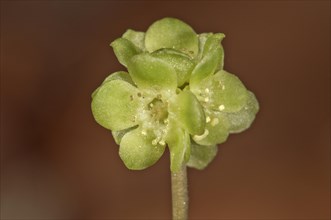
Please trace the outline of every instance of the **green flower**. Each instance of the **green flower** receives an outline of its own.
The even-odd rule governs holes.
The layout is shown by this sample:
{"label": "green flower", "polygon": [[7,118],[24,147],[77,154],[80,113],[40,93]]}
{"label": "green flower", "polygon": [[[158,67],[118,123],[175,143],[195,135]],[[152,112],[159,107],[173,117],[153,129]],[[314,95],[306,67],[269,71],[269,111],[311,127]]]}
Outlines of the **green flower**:
{"label": "green flower", "polygon": [[206,123],[205,132],[201,135],[197,135],[193,136],[193,140],[200,145],[213,145],[225,142],[228,137],[229,133],[238,133],[248,128],[255,118],[255,116],[259,109],[258,103],[253,93],[247,90],[239,78],[223,69],[223,50],[221,46],[221,42],[224,37],[223,34],[210,34],[204,34],[199,36],[200,47],[199,56],[199,60],[192,72],[190,80],[190,89],[196,96],[203,107],[206,117]]}
{"label": "green flower", "polygon": [[167,144],[171,154],[171,169],[176,170],[180,167],[184,160],[189,158],[190,139],[190,135],[199,135],[203,133],[205,125],[205,116],[202,107],[195,96],[189,91],[180,91],[177,87],[177,76],[173,67],[162,60],[148,53],[142,53],[132,57],[128,65],[128,73],[124,72],[118,72],[110,75],[96,91],[93,95],[92,106],[92,112],[97,122],[104,127],[113,131],[114,138],[120,145],[119,153],[122,160],[129,169],[139,170],[144,169],[154,164],[162,155]]}
{"label": "green flower", "polygon": [[198,35],[189,25],[175,18],[164,18],[153,23],[145,33],[129,29],[122,36],[111,43],[115,54],[122,65],[127,68],[127,72],[122,71],[114,73],[107,77],[101,85],[92,95],[92,110],[95,120],[104,127],[112,131],[115,142],[120,145],[119,154],[124,163],[129,169],[138,170],[144,169],[154,164],[162,155],[166,146],[170,149],[171,169],[174,173],[186,162],[188,166],[203,170],[217,154],[217,144],[224,142],[230,133],[240,132],[248,128],[254,119],[259,107],[254,94],[247,90],[238,78],[223,69],[224,52],[221,42],[225,35],[221,33],[203,33]]}

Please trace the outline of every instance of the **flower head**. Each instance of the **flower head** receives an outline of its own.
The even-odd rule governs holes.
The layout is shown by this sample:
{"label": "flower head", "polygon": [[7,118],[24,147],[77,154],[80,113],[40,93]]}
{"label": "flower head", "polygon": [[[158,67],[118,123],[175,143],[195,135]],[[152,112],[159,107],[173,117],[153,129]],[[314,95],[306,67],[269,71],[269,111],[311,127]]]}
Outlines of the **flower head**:
{"label": "flower head", "polygon": [[183,163],[199,169],[203,168],[215,157],[217,150],[216,145],[225,141],[229,133],[242,131],[250,126],[258,110],[258,104],[253,93],[249,92],[237,77],[223,70],[223,50],[221,42],[225,35],[208,33],[197,35],[192,28],[180,20],[172,18],[164,18],[152,24],[146,33],[127,30],[122,37],[113,41],[111,45],[120,63],[127,68],[127,72],[122,71],[111,74],[92,95],[92,110],[95,120],[104,127],[111,130],[116,143],[120,145],[119,154],[126,166],[130,169],[137,170],[144,169],[154,164],[162,155],[167,145],[169,147],[171,160],[171,171],[177,171]]}

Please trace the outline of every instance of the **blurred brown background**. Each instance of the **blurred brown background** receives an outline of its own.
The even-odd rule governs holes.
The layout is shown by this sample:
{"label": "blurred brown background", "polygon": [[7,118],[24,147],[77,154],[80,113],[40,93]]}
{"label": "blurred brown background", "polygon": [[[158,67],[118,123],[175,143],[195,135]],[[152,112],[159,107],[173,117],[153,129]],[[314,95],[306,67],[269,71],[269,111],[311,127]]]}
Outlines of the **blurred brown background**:
{"label": "blurred brown background", "polygon": [[169,219],[171,215],[169,159],[168,151],[156,165],[144,171],[130,171],[125,168],[118,155],[118,148],[114,143],[110,133],[94,122],[90,109],[90,94],[109,73],[124,69],[116,60],[109,43],[121,35],[129,28],[144,31],[153,21],[167,16],[179,18],[191,25],[198,32],[222,32],[227,35],[223,43],[225,50],[225,69],[238,75],[249,89],[256,93],[261,105],[261,109],[253,126],[244,133],[230,136],[229,141],[220,146],[218,156],[205,171],[189,170],[190,219],[328,219],[330,215],[330,19],[330,1],[232,1],[168,1],[1,1],[1,218],[5,220],[14,219]]}

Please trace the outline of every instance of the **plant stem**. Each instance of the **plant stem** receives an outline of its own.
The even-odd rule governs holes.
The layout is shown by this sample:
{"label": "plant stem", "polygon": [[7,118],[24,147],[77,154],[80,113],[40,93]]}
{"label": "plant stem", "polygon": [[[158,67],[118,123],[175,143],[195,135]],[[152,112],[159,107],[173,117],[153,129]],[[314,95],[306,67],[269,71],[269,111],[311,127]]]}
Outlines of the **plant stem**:
{"label": "plant stem", "polygon": [[188,199],[187,180],[187,176],[186,165],[184,164],[179,171],[175,172],[171,172],[172,192],[172,212],[173,220],[187,220],[188,214]]}

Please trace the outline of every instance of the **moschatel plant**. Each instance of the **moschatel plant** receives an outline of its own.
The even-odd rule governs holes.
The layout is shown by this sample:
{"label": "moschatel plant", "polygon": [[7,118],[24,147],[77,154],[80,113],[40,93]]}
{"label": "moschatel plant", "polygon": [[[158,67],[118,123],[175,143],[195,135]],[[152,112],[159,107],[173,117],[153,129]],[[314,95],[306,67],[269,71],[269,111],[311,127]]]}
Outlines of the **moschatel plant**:
{"label": "moschatel plant", "polygon": [[186,166],[202,170],[213,160],[217,152],[217,145],[226,141],[230,133],[238,133],[250,127],[259,108],[258,103],[253,93],[248,90],[236,76],[223,69],[224,53],[221,43],[225,35],[221,33],[206,33],[198,34],[187,24],[175,18],[164,18],[153,23],[145,33],[129,29],[119,38],[113,41],[111,45],[118,60],[128,70],[116,72],[108,76],[104,81],[92,94],[92,110],[95,120],[102,126],[112,131],[115,142],[120,145],[119,150],[119,155],[127,168],[133,170],[140,170],[150,167],[158,161],[168,146],[170,153],[170,166],[172,182],[173,219],[187,219],[188,204]]}

